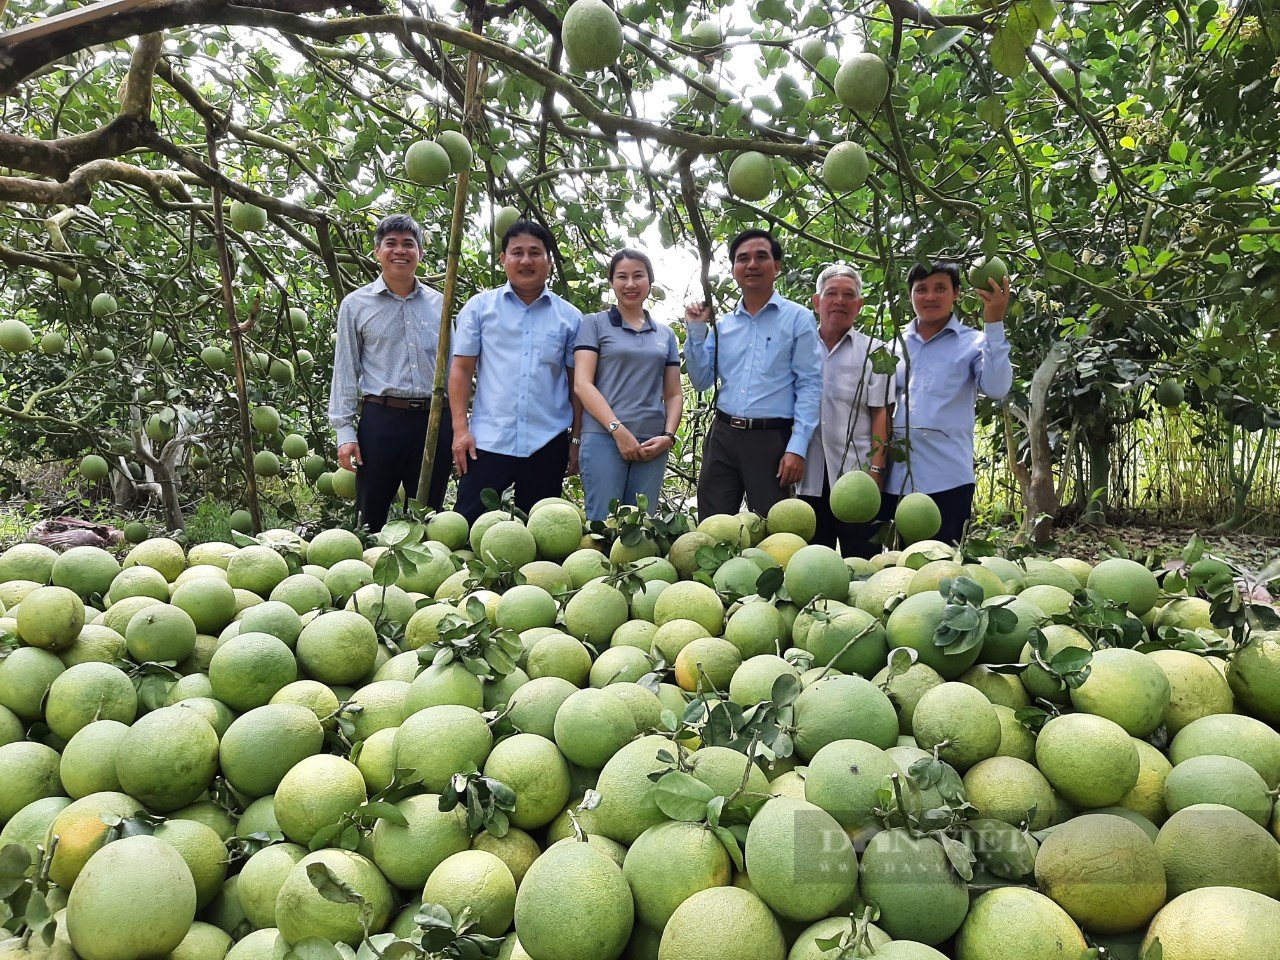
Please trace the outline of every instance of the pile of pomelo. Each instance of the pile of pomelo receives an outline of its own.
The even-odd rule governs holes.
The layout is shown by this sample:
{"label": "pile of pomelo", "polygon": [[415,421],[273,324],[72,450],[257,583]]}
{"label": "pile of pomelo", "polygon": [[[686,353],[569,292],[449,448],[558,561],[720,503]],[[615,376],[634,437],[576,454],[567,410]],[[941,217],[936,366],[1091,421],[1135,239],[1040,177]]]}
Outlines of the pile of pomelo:
{"label": "pile of pomelo", "polygon": [[971,559],[928,539],[863,562],[812,544],[813,510],[792,499],[759,516],[713,516],[683,531],[631,520],[591,534],[572,502],[546,500],[525,518],[494,510],[469,527],[457,513],[393,524],[370,542],[339,528],[305,539],[278,529],[242,545],[145,540],[124,554],[19,544],[0,555],[0,908],[0,958],[81,957],[88,960],[498,956],[510,960],[837,960],[871,956],[900,960],[1080,960],[1085,957],[1270,960],[1280,956],[1280,732],[1280,635],[1254,634],[1240,647],[1212,625],[1206,586],[1219,598],[1230,571],[1209,559],[1175,580],[1130,560]]}

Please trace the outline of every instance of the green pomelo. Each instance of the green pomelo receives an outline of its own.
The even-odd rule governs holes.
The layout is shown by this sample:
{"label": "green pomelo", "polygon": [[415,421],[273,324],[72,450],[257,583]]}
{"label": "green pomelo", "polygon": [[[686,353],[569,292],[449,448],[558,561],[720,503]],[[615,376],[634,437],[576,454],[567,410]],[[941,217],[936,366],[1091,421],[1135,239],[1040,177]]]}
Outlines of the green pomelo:
{"label": "green pomelo", "polygon": [[563,17],[561,35],[565,53],[574,69],[583,72],[602,70],[617,63],[623,49],[623,31],[617,16],[609,5],[600,0],[575,0]]}
{"label": "green pomelo", "polygon": [[405,153],[405,176],[412,182],[421,186],[436,186],[442,184],[449,178],[452,168],[449,155],[444,147],[434,141],[422,140],[412,144]]}
{"label": "green pomelo", "polygon": [[937,646],[934,642],[935,633],[942,622],[947,604],[947,599],[937,592],[910,595],[896,606],[885,622],[889,650],[907,646],[919,654],[918,661],[934,669],[947,680],[955,680],[974,664],[981,652],[981,645],[960,653],[950,653],[949,648]]}
{"label": "green pomelo", "polygon": [[153,836],[129,836],[108,845],[95,854],[80,872],[68,896],[66,917],[67,933],[77,954],[85,960],[133,960],[164,957],[179,946],[195,918],[197,895],[191,873],[177,849]]}
{"label": "green pomelo", "polygon": [[839,740],[820,749],[810,760],[805,780],[804,799],[830,813],[845,829],[862,829],[875,823],[874,810],[881,802],[877,796],[881,788],[890,784],[889,776],[900,772],[894,761],[880,748],[860,740]]}
{"label": "green pomelo", "polygon": [[811,758],[823,747],[838,740],[853,739],[863,740],[885,750],[897,742],[899,725],[897,716],[887,695],[874,684],[862,677],[833,675],[808,686],[795,701],[795,746],[801,758]]}
{"label": "green pomelo", "polygon": [[462,772],[471,764],[477,769],[482,768],[493,747],[493,736],[481,713],[468,707],[452,705],[442,705],[421,710],[407,717],[395,734],[396,766],[407,770],[412,781],[421,782],[428,792],[441,793],[455,774]]}
{"label": "green pomelo", "polygon": [[514,876],[504,862],[493,854],[480,850],[465,850],[447,857],[435,868],[427,880],[422,893],[424,902],[439,904],[455,916],[468,909],[476,932],[486,936],[499,937],[506,933],[512,922],[517,894]]}
{"label": "green pomelo", "polygon": [[889,70],[883,59],[869,51],[857,54],[843,62],[835,76],[834,85],[836,95],[843,104],[851,109],[863,114],[870,113],[880,106],[889,89]]}
{"label": "green pomelo", "polygon": [[657,960],[715,960],[726,955],[726,945],[731,944],[733,960],[784,960],[787,951],[782,929],[767,905],[755,893],[733,886],[711,888],[692,895],[679,906],[663,930]]}
{"label": "green pomelo", "polygon": [[916,837],[902,828],[881,831],[869,840],[862,856],[860,891],[862,897],[880,909],[878,924],[894,938],[936,945],[948,939],[961,927],[969,908],[968,890],[964,882],[954,871],[940,842],[930,837]]}
{"label": "green pomelo", "polygon": [[1143,929],[1165,903],[1166,887],[1164,868],[1152,842],[1140,827],[1120,817],[1096,814],[1077,817],[1055,828],[1042,843],[1035,862],[1035,879],[1041,890],[1063,908],[1084,930],[1101,933],[1121,933]]}
{"label": "green pomelo", "polygon": [[1117,723],[1133,737],[1144,737],[1152,733],[1160,723],[1169,705],[1171,693],[1169,681],[1157,663],[1139,652],[1123,648],[1110,648],[1095,651],[1090,662],[1089,676],[1081,686],[1070,690],[1071,701],[1077,710],[1105,717]]}
{"label": "green pomelo", "polygon": [[571,787],[569,766],[556,743],[535,734],[516,734],[496,744],[484,764],[484,775],[503,783],[516,792],[516,805],[509,815],[511,823],[518,828],[530,830],[545,826],[557,816],[569,800]]}
{"label": "green pomelo", "polygon": [[340,757],[323,753],[302,758],[283,776],[275,792],[274,812],[281,831],[293,842],[307,846],[320,830],[338,823],[343,815],[356,809],[367,797],[363,776],[355,765]]}
{"label": "green pomelo", "polygon": [[173,811],[196,800],[209,786],[217,769],[218,753],[218,738],[211,725],[202,717],[190,710],[175,706],[162,708],[146,715],[133,724],[119,746],[117,756],[117,775],[123,791],[155,810],[163,812]]}
{"label": "green pomelo", "polygon": [[741,200],[748,202],[757,202],[765,199],[773,191],[775,171],[772,158],[765,154],[754,151],[748,151],[738,155],[730,165],[727,176],[727,185],[731,194]]}
{"label": "green pomelo", "polygon": [[[871,476],[862,471],[852,471],[839,479],[831,491],[832,512],[843,522],[865,523],[874,518],[879,509],[880,491]],[[867,180],[870,168],[866,151],[860,144],[850,141],[837,143],[828,153],[822,167],[822,178],[832,190],[842,193],[859,189]],[[845,477],[866,476],[866,482],[859,482],[857,491],[849,484],[844,492],[838,490]],[[852,516],[862,519],[845,519]],[[874,502],[875,510],[870,509]]]}
{"label": "green pomelo", "polygon": [[1088,578],[1088,588],[1119,604],[1127,605],[1128,611],[1140,617],[1154,606],[1159,596],[1159,587],[1154,574],[1140,563],[1122,558],[1111,558],[1101,562],[1093,568]]}
{"label": "green pomelo", "polygon": [[1052,718],[1041,730],[1036,745],[1037,765],[1053,787],[1077,807],[1092,808],[1115,805],[1136,785],[1140,767],[1137,749],[1124,730],[1112,721],[1086,714],[1068,714]]}
{"label": "green pomelo", "polygon": [[1029,762],[1009,756],[996,756],[980,762],[969,769],[964,776],[965,795],[980,817],[997,820],[1016,826],[1027,823],[1031,830],[1042,830],[1050,825],[1056,806],[1052,786],[1040,771]]}
{"label": "green pomelo", "polygon": [[1270,823],[1273,800],[1266,783],[1256,770],[1243,761],[1229,756],[1204,755],[1189,758],[1175,765],[1165,780],[1164,802],[1170,815],[1191,806],[1201,804],[1221,804],[1238,810],[1264,827]]}
{"label": "green pomelo", "polygon": [[515,899],[514,918],[521,942],[532,957],[542,960],[612,960],[620,955],[632,932],[635,914],[632,892],[620,868],[607,856],[588,843],[566,841],[554,846],[535,861],[526,874]]}
{"label": "green pomelo", "polygon": [[1077,960],[1088,947],[1080,929],[1065,911],[1050,899],[1034,891],[1019,887],[1002,887],[983,894],[974,901],[955,941],[956,960]]}
{"label": "green pomelo", "polygon": [[[366,924],[369,933],[381,932],[389,922],[394,900],[390,886],[372,862],[357,853],[335,849],[328,849],[312,853],[300,860],[289,873],[277,897],[276,916],[279,933],[287,942],[295,944],[306,937],[319,937],[334,943],[344,942],[354,947],[364,939]],[[312,883],[307,869],[313,864],[323,865],[334,878],[352,888],[362,899],[362,903],[336,902],[326,898]]]}
{"label": "green pomelo", "polygon": [[276,925],[276,902],[279,891],[292,869],[308,852],[306,848],[294,843],[285,842],[270,845],[253,854],[241,868],[236,889],[240,905],[246,916],[255,928],[270,928]]}
{"label": "green pomelo", "polygon": [[748,872],[755,893],[778,915],[790,920],[812,921],[830,914],[855,892],[858,881],[858,864],[853,847],[838,821],[813,803],[777,796],[766,802],[751,822],[744,850]]}
{"label": "green pomelo", "polygon": [[267,704],[248,711],[233,721],[222,738],[220,746],[220,763],[223,774],[235,789],[249,797],[259,797],[274,793],[284,776],[300,761],[319,752],[323,744],[324,732],[319,720],[309,708],[295,704]]}

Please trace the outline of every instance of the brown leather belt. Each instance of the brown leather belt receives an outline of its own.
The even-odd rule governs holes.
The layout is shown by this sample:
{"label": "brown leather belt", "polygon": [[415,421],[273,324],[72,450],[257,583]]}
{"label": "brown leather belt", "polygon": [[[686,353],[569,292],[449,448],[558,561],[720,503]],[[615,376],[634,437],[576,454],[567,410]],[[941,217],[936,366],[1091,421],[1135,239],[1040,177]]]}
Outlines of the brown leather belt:
{"label": "brown leather belt", "polygon": [[424,411],[429,410],[432,398],[406,398],[375,395],[365,395],[363,399],[365,403],[370,403],[384,406],[395,409],[408,410],[419,410]]}
{"label": "brown leather belt", "polygon": [[794,422],[791,418],[748,418],[732,416],[722,411],[716,410],[716,419],[736,429],[749,430],[776,429],[791,429]]}

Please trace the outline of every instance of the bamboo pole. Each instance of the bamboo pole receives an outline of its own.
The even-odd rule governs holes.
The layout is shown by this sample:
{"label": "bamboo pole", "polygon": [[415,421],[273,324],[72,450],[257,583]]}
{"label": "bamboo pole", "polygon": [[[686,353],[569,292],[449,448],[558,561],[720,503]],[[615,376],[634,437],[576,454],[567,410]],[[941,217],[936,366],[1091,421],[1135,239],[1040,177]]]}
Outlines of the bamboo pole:
{"label": "bamboo pole", "polygon": [[[212,187],[214,234],[218,255],[224,313],[231,341],[235,372],[241,442],[243,451],[249,509],[254,533],[260,533],[263,528],[254,463],[254,454],[246,385],[242,329],[236,316],[233,286],[233,270],[225,230],[222,192],[215,182]],[[214,172],[218,170],[217,145],[218,132],[212,122],[206,121],[209,163]]]}
{"label": "bamboo pole", "polygon": [[[427,503],[434,470],[440,468],[435,462],[436,447],[445,404],[455,298],[470,175],[469,165],[457,177],[449,239],[440,327],[428,427],[416,498],[421,503]],[[480,68],[480,59],[476,50],[468,52],[463,108],[463,130],[465,134],[474,128],[480,103],[478,95]],[[478,35],[484,30],[484,0],[471,0],[471,30]],[[446,463],[441,467],[447,471],[451,465]]]}

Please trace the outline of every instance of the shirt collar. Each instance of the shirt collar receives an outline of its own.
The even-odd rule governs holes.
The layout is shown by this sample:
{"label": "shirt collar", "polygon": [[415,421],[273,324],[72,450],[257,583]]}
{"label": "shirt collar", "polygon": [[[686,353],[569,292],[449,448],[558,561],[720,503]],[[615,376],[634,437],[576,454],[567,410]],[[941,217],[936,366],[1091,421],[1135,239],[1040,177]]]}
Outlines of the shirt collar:
{"label": "shirt collar", "polygon": [[[775,289],[771,297],[761,309],[754,315],[758,317],[771,307],[780,309],[784,299],[779,292]],[[749,318],[752,316],[746,309],[743,300],[740,300],[735,308],[733,312]]]}
{"label": "shirt collar", "polygon": [[[500,289],[503,297],[510,296],[523,305],[532,306],[532,304],[526,304],[514,290],[509,280]],[[549,300],[551,296],[550,288],[544,283],[543,290],[535,300],[534,304],[545,299]]]}
{"label": "shirt collar", "polygon": [[[389,289],[383,276],[379,275],[372,284],[373,290],[375,294],[387,293],[393,296],[399,296]],[[413,291],[406,297],[400,299],[411,299],[421,294],[425,289],[421,283],[415,278]]]}
{"label": "shirt collar", "polygon": [[[959,334],[963,327],[957,315],[953,313],[950,318],[947,324],[935,335],[934,339],[949,331],[954,333]],[[918,318],[913,318],[908,329],[909,334],[924,343],[924,341],[918,330]]]}
{"label": "shirt collar", "polygon": [[[612,304],[607,311],[609,322],[615,327],[621,328],[624,324],[624,320],[617,306]],[[657,330],[648,311],[644,309],[644,323],[638,332],[645,332]]]}

